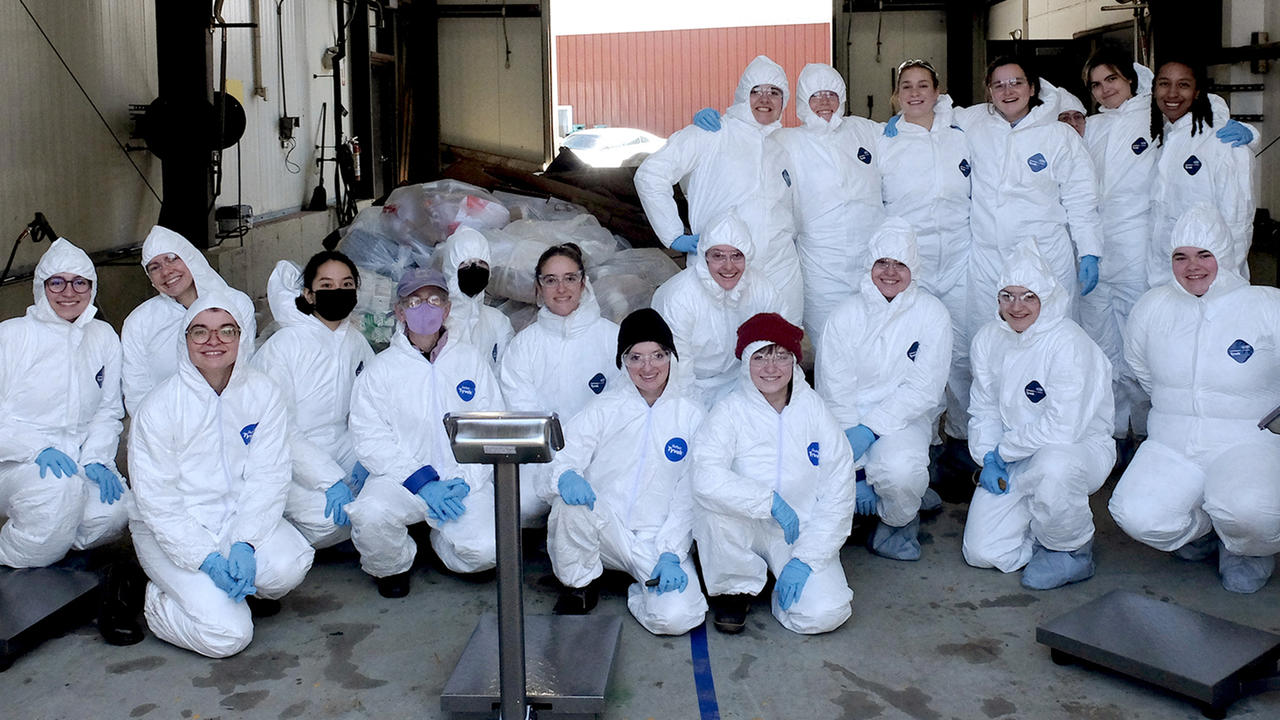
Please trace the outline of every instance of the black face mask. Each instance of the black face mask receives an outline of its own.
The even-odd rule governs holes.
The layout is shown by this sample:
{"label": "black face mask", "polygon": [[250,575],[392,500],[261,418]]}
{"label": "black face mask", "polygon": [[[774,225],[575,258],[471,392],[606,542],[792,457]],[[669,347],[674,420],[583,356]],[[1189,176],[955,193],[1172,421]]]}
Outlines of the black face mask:
{"label": "black face mask", "polygon": [[490,269],[477,264],[459,268],[457,277],[460,290],[468,296],[473,297],[483,292],[487,286],[490,276]]}
{"label": "black face mask", "polygon": [[315,313],[327,321],[334,322],[342,320],[349,316],[357,302],[357,290],[353,288],[345,288],[343,289],[326,289],[313,291],[315,298],[314,307]]}

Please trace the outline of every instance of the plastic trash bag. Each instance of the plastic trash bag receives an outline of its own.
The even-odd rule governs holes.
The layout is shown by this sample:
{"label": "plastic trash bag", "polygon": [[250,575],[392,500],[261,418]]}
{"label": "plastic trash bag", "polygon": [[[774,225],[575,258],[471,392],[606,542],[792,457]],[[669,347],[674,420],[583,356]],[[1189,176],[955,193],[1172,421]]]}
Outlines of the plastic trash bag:
{"label": "plastic trash bag", "polygon": [[464,225],[478,229],[501,228],[510,222],[510,212],[492,194],[481,188],[454,180],[441,180],[397,188],[389,195],[382,209],[385,233],[396,242],[406,245],[420,244],[432,247],[442,242],[460,226]]}

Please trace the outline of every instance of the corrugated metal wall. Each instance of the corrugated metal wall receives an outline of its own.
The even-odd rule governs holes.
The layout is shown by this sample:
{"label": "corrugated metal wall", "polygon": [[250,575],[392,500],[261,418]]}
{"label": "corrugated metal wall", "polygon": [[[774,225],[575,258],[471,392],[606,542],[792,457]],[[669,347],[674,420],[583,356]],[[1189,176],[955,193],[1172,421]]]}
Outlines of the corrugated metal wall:
{"label": "corrugated metal wall", "polygon": [[[744,66],[757,55],[765,54],[785,68],[794,93],[795,78],[807,62],[831,62],[831,31],[829,22],[813,24],[557,36],[556,40],[557,104],[573,106],[573,121],[590,127],[597,124],[641,128],[664,137],[690,123],[693,113],[703,107],[727,108]],[[783,125],[798,125],[792,100],[788,102]]]}

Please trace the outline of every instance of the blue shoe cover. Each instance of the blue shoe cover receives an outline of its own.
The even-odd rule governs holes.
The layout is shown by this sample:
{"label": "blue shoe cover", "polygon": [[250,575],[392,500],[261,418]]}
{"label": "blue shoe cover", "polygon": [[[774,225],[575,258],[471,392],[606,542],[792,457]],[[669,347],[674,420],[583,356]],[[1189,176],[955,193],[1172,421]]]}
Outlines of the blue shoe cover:
{"label": "blue shoe cover", "polygon": [[1034,544],[1032,557],[1024,569],[1021,578],[1022,587],[1035,590],[1046,590],[1089,579],[1096,572],[1092,556],[1092,540],[1080,548],[1073,551],[1054,551],[1046,549],[1038,543]]}

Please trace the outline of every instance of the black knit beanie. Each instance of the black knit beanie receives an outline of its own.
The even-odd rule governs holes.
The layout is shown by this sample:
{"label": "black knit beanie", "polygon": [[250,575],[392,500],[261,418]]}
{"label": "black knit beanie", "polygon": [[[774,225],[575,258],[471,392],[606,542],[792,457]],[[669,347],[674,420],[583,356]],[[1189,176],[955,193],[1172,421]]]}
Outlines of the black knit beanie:
{"label": "black knit beanie", "polygon": [[622,368],[622,355],[635,345],[644,342],[655,342],[678,358],[672,333],[668,325],[659,313],[651,308],[643,308],[633,312],[623,319],[619,328],[615,361],[618,368]]}

